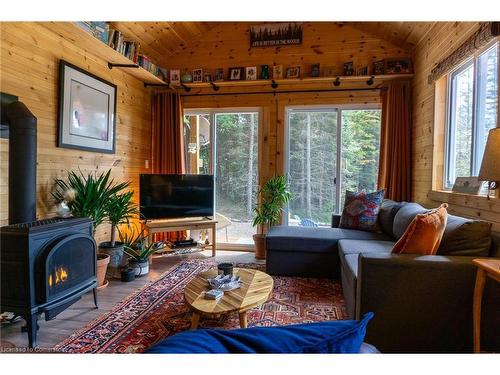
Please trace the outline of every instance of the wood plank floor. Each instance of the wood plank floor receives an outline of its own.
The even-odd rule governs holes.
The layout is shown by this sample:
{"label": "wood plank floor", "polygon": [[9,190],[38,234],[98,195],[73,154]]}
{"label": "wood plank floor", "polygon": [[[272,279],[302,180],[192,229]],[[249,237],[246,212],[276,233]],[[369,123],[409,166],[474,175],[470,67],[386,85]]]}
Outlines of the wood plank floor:
{"label": "wood plank floor", "polygon": [[[51,348],[99,316],[108,312],[119,302],[135,291],[139,289],[149,282],[158,279],[164,272],[185,260],[198,258],[203,259],[210,258],[212,251],[206,251],[194,254],[155,258],[148,275],[125,284],[119,280],[110,282],[108,287],[98,291],[98,297],[99,309],[95,309],[91,292],[85,295],[78,301],[51,321],[45,321],[42,316],[38,322],[40,327],[38,333],[38,347],[43,348]],[[25,324],[23,320],[11,325],[5,326],[0,329],[0,347],[26,347],[28,342],[27,334],[21,332],[21,327]],[[253,253],[217,250],[217,255],[214,259],[219,262],[223,261],[245,263],[257,262]]]}

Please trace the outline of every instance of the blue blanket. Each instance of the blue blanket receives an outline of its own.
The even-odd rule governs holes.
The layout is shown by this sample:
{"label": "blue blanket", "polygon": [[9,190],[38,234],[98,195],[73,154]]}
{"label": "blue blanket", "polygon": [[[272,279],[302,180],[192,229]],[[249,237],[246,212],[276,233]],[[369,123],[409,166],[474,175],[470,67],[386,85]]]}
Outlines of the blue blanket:
{"label": "blue blanket", "polygon": [[147,350],[146,353],[269,353],[358,353],[365,336],[367,324],[374,314],[369,311],[360,321],[346,320],[330,321],[273,327],[255,327],[243,329],[224,330],[220,329],[202,329],[183,332],[168,338]]}

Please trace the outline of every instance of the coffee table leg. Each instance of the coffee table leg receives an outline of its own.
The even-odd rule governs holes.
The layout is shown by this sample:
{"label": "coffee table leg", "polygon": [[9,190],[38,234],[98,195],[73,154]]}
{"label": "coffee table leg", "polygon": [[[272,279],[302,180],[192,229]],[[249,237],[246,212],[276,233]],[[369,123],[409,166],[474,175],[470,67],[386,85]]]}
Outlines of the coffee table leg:
{"label": "coffee table leg", "polygon": [[191,325],[190,329],[197,329],[199,323],[200,315],[198,313],[194,312],[192,314]]}
{"label": "coffee table leg", "polygon": [[246,312],[240,312],[239,315],[240,327],[243,328],[247,328],[247,316]]}

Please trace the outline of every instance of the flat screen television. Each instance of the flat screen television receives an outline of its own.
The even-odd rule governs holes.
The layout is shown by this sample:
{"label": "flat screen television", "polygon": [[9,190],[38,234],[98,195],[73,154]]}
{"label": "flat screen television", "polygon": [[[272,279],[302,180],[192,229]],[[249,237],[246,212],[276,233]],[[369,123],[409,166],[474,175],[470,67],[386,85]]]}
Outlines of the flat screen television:
{"label": "flat screen television", "polygon": [[142,217],[147,220],[152,219],[180,218],[193,217],[213,217],[214,213],[214,175],[167,174],[140,174],[140,212]]}

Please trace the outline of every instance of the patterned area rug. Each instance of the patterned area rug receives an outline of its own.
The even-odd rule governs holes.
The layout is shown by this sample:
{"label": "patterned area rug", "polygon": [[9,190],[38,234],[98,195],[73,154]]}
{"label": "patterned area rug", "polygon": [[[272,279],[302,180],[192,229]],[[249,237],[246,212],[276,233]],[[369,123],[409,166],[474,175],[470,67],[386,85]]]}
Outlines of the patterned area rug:
{"label": "patterned area rug", "polygon": [[[118,304],[109,312],[100,317],[55,346],[55,350],[67,353],[136,353],[141,352],[167,337],[190,328],[191,313],[185,305],[183,293],[185,285],[197,274],[215,265],[215,261],[189,260],[168,271],[156,281],[147,285]],[[248,326],[272,326],[329,320],[344,319],[346,315],[340,282],[326,279],[280,277],[274,277],[274,288],[271,299],[261,306],[248,311]],[[231,314],[217,319],[200,318],[200,328],[239,328],[238,314]],[[264,270],[264,265],[245,263],[234,266]]]}

